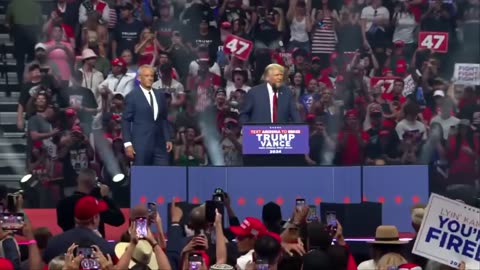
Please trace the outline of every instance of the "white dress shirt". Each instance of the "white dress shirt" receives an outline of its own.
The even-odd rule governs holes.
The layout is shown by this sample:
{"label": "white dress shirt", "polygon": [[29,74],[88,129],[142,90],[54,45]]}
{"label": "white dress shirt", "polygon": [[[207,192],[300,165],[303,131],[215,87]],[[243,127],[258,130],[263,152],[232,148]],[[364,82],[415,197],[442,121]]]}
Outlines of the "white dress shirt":
{"label": "white dress shirt", "polygon": [[[151,106],[150,102],[150,98],[149,93],[151,90],[152,95],[154,120],[156,120],[157,119],[159,110],[157,101],[155,95],[155,94],[153,91],[153,89],[149,90],[147,90],[141,86],[140,87],[140,88],[144,95],[147,101],[150,105]],[[126,148],[133,145],[132,144],[131,142],[125,142],[124,145],[125,149]]]}
{"label": "white dress shirt", "polygon": [[[267,86],[269,94],[270,107],[271,117],[271,121],[273,124],[273,102],[274,94],[275,94],[272,87],[268,82],[267,85]],[[278,98],[277,100],[277,114],[278,112]],[[277,99],[279,94],[277,90]]]}
{"label": "white dress shirt", "polygon": [[[146,98],[148,103],[153,107],[153,114],[154,120],[156,120],[158,116],[158,112],[159,110],[155,95],[153,91],[153,87],[151,90],[148,90],[140,86],[141,89]],[[150,97],[149,92],[151,91],[152,96],[153,106],[150,103]]]}

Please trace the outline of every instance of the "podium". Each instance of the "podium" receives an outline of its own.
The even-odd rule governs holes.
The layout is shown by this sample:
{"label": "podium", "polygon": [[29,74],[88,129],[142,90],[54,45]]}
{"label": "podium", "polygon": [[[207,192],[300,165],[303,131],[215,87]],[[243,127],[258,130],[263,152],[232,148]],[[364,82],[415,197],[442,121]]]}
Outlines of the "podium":
{"label": "podium", "polygon": [[243,126],[242,131],[242,148],[244,166],[254,167],[257,166],[271,167],[282,166],[306,166],[304,155],[309,153],[309,129],[307,125],[299,124],[283,124],[269,123],[267,124],[248,124]]}

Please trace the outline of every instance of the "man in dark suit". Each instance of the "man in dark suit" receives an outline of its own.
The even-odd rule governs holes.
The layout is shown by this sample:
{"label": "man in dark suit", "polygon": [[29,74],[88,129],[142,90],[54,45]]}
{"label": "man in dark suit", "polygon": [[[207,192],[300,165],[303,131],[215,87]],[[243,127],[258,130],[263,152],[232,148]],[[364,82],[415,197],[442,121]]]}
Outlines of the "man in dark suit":
{"label": "man in dark suit", "polygon": [[139,68],[139,73],[140,86],[136,88],[127,95],[125,99],[125,106],[122,117],[122,132],[126,155],[129,159],[134,160],[134,165],[144,166],[149,165],[153,165],[168,166],[168,154],[173,148],[170,129],[167,119],[167,105],[164,93],[159,90],[151,88],[154,81],[154,71],[152,67],[145,65]]}
{"label": "man in dark suit", "polygon": [[284,69],[281,65],[275,64],[271,64],[266,67],[264,77],[265,77],[266,83],[258,85],[249,90],[246,96],[245,102],[240,114],[240,121],[242,124],[249,123],[297,123],[301,122],[300,116],[296,108],[292,93],[287,87],[283,85],[284,79]]}

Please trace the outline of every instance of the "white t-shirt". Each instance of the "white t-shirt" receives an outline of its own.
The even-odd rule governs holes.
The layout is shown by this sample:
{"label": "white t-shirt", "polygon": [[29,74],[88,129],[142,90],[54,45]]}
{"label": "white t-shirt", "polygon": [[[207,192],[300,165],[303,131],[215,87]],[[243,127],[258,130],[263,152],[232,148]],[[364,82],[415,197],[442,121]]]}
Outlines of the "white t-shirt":
{"label": "white t-shirt", "polygon": [[403,41],[406,44],[410,44],[415,42],[414,32],[417,25],[415,18],[412,13],[403,12],[405,13],[401,13],[395,14],[398,16],[393,36],[393,42],[399,41]]}
{"label": "white t-shirt", "polygon": [[375,10],[372,6],[367,6],[362,9],[361,15],[361,19],[367,20],[366,21],[366,29],[364,30],[368,31],[371,27],[375,19],[384,19],[389,20],[390,18],[390,14],[387,8],[383,7],[384,6],[379,7]]}
{"label": "white t-shirt", "polygon": [[253,249],[244,255],[237,258],[237,269],[240,270],[245,270],[247,263],[253,261],[253,255],[254,251]]}
{"label": "white t-shirt", "polygon": [[427,135],[425,126],[422,122],[415,120],[414,122],[408,121],[405,119],[403,119],[396,125],[395,129],[398,135],[400,140],[403,140],[403,137],[406,132],[413,132],[421,134],[423,140],[427,140]]}

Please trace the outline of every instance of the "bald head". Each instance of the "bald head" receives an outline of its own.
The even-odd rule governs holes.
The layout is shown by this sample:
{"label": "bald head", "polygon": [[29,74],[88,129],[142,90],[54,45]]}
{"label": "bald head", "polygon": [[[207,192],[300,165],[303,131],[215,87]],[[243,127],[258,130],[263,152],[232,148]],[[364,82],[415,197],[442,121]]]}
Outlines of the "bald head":
{"label": "bald head", "polygon": [[265,79],[271,86],[276,86],[274,87],[278,88],[283,84],[284,80],[284,71],[285,73],[284,67],[278,64],[271,64],[266,67],[264,75]]}

